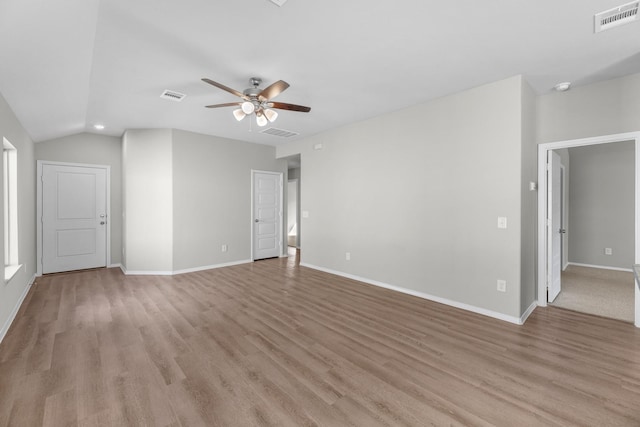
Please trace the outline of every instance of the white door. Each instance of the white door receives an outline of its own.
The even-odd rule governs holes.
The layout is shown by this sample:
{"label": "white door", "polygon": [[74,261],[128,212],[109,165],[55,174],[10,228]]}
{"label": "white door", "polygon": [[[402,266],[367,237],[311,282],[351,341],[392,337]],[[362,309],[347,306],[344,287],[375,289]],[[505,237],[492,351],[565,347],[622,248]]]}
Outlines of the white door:
{"label": "white door", "polygon": [[253,259],[256,260],[281,256],[281,248],[282,236],[282,174],[271,172],[261,172],[253,171],[253,178]]}
{"label": "white door", "polygon": [[49,273],[107,266],[106,246],[107,238],[107,190],[106,169],[89,167],[51,164],[42,164],[42,273]]}
{"label": "white door", "polygon": [[549,151],[548,184],[548,214],[547,218],[548,246],[548,302],[553,302],[561,290],[561,277],[562,255],[561,247],[562,239],[562,200],[561,193],[562,189],[561,170],[561,160],[560,155],[553,151]]}

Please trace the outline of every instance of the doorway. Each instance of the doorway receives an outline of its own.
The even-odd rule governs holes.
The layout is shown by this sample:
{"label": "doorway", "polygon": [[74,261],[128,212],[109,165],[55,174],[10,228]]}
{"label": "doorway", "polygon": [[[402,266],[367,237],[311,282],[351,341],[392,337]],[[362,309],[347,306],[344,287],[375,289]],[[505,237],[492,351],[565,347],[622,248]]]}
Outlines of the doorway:
{"label": "doorway", "polygon": [[[553,279],[552,256],[553,231],[555,230],[550,217],[551,208],[548,198],[547,190],[551,184],[547,169],[547,160],[551,151],[565,148],[580,147],[628,141],[633,141],[635,148],[635,178],[634,231],[633,263],[639,264],[640,224],[639,218],[640,212],[639,206],[640,198],[640,183],[638,170],[640,165],[640,132],[629,133],[548,143],[538,145],[538,179],[540,191],[538,193],[538,305],[546,306],[549,301],[547,292]],[[637,286],[634,286],[635,298],[635,324],[640,328],[640,292]]]}
{"label": "doorway", "polygon": [[106,267],[110,262],[110,204],[110,166],[37,161],[37,242],[38,257],[37,270],[38,275],[52,273],[102,267]]}
{"label": "doorway", "polygon": [[258,171],[253,170],[252,175],[252,257],[254,261],[264,259],[283,256],[282,222],[283,212],[282,206],[283,194],[283,176],[282,172]]}
{"label": "doorway", "polygon": [[298,179],[289,179],[288,182],[287,213],[287,246],[297,248],[299,247],[298,219],[299,181]]}

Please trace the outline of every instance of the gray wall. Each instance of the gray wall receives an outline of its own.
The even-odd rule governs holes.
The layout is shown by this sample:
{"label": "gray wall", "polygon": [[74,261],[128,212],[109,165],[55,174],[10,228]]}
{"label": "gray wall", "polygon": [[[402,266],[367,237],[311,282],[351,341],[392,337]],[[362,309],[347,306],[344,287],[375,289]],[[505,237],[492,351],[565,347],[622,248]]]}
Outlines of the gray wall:
{"label": "gray wall", "polygon": [[[0,93],[0,137],[6,137],[17,150],[18,174],[17,180],[18,194],[18,262],[23,265],[9,282],[0,281],[0,339],[2,339],[9,326],[9,322],[15,314],[19,303],[35,277],[36,269],[36,207],[35,203],[36,197],[35,164],[33,143]],[[0,226],[0,234],[4,242],[4,228]],[[0,252],[4,260],[4,245],[0,245]],[[4,221],[3,210],[0,210],[0,221]]]}
{"label": "gray wall", "polygon": [[111,195],[110,201],[111,209],[111,263],[115,265],[121,262],[122,245],[121,241],[122,233],[122,209],[121,158],[122,142],[121,138],[96,134],[82,133],[66,137],[37,143],[34,147],[35,159],[61,162],[108,165],[111,167],[111,179],[110,183]]}
{"label": "gray wall", "polygon": [[538,97],[537,108],[537,142],[542,143],[636,131],[640,131],[640,73],[629,76],[584,86],[576,87],[566,92],[557,93],[551,93]]}
{"label": "gray wall", "polygon": [[[247,260],[251,259],[251,187],[251,170],[282,172],[285,180],[286,161],[276,160],[274,147],[203,135],[184,131],[173,130],[173,170],[174,270],[180,270]],[[221,252],[222,243],[228,245],[228,252]],[[282,238],[286,248],[286,231]],[[286,229],[286,221],[282,226]]]}
{"label": "gray wall", "polygon": [[[569,154],[571,165],[569,177],[569,221],[570,225],[569,262],[629,269],[634,263],[635,171],[635,147],[632,141],[583,147],[569,148]],[[612,255],[605,255],[604,248],[612,248]]]}
{"label": "gray wall", "polygon": [[123,137],[122,153],[123,189],[124,208],[123,212],[124,222],[122,242],[124,251],[122,264],[128,272],[173,272],[173,216],[172,153],[172,131],[168,129],[156,130],[128,130]]}
{"label": "gray wall", "polygon": [[[528,150],[527,159],[536,153],[532,145],[532,93],[524,93],[522,78],[515,77],[307,138],[301,141],[277,147],[278,158],[302,153],[302,210],[309,211],[309,217],[301,219],[304,235],[301,254],[303,263],[356,276],[514,317],[522,315],[521,306],[533,298],[531,279],[526,280],[527,297],[521,296],[522,264],[522,242],[523,178],[531,176],[531,171],[523,172],[523,145]],[[509,229],[497,229],[497,216],[507,216]],[[496,279],[507,280],[507,293],[496,292]],[[531,239],[531,213],[527,213],[527,245]],[[313,150],[312,146],[319,143],[324,145],[323,150]],[[527,98],[528,111],[523,110],[523,97]],[[351,252],[351,261],[345,261],[345,252]],[[522,122],[526,116],[526,142]],[[526,208],[532,202],[527,194]]]}
{"label": "gray wall", "polygon": [[[123,144],[123,172],[125,211],[124,243],[125,249],[125,266],[128,272],[169,273],[249,260],[251,256],[251,169],[285,172],[287,162],[275,159],[275,147],[253,144],[183,131],[182,130],[127,130]],[[227,245],[228,252],[220,251],[223,244]]]}
{"label": "gray wall", "polygon": [[521,171],[522,175],[521,182],[521,260],[520,283],[521,290],[520,313],[524,313],[536,300],[537,291],[535,255],[537,236],[536,217],[537,199],[537,193],[529,189],[529,183],[537,181],[537,170],[536,166],[537,152],[537,146],[535,140],[535,132],[536,122],[535,118],[536,108],[536,94],[526,81],[522,82],[522,115],[521,122],[522,142]]}

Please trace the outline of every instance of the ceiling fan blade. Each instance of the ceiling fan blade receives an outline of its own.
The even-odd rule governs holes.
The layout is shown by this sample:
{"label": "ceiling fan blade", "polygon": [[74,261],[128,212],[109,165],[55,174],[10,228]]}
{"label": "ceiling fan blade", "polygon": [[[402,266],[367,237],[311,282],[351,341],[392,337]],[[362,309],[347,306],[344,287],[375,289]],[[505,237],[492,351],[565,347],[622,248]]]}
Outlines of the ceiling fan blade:
{"label": "ceiling fan blade", "polygon": [[211,105],[205,106],[205,108],[215,108],[224,107],[235,106],[239,106],[243,103],[239,102],[235,102],[233,103],[227,103]]}
{"label": "ceiling fan blade", "polygon": [[228,87],[217,82],[211,80],[207,78],[202,78],[202,82],[203,81],[216,87],[223,90],[228,92],[236,96],[240,97],[247,100],[247,96],[240,92],[234,89]]}
{"label": "ceiling fan blade", "polygon": [[278,109],[294,111],[303,112],[310,112],[311,108],[309,107],[292,104],[286,103],[274,102],[270,102],[268,105],[269,108],[274,108]]}
{"label": "ceiling fan blade", "polygon": [[279,80],[266,88],[257,96],[260,101],[267,101],[275,97],[288,88],[290,85],[283,80]]}

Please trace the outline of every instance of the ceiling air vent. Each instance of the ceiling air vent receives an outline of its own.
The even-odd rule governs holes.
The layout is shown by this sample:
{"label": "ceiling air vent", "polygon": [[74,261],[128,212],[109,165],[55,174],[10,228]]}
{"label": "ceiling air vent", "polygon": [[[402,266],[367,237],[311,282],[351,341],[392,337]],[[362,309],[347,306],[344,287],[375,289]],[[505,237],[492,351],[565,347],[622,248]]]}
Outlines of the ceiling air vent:
{"label": "ceiling air vent", "polygon": [[603,31],[625,24],[635,21],[638,17],[638,10],[640,1],[634,1],[608,10],[597,14],[594,17],[594,22],[595,26],[594,31],[596,33]]}
{"label": "ceiling air vent", "polygon": [[160,96],[160,98],[178,102],[182,101],[186,96],[186,95],[181,93],[169,90],[165,90]]}
{"label": "ceiling air vent", "polygon": [[261,133],[287,138],[298,135],[298,133],[285,130],[276,128],[269,128],[265,130],[260,132]]}

